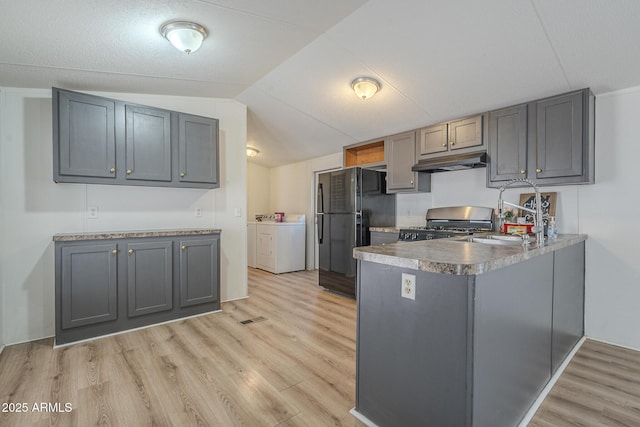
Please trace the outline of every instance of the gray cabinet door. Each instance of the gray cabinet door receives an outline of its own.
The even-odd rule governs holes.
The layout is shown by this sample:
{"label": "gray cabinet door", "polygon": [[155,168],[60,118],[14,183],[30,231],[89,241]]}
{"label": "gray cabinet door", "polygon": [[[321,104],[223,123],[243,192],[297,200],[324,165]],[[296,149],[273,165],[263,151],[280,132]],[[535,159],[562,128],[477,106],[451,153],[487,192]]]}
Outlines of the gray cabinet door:
{"label": "gray cabinet door", "polygon": [[63,329],[95,324],[117,319],[117,245],[113,243],[88,245],[61,247],[61,273],[60,292],[61,324]]}
{"label": "gray cabinet door", "polygon": [[520,105],[490,112],[488,122],[488,148],[490,159],[489,165],[490,181],[506,181],[517,178],[525,178],[527,173],[527,104]]}
{"label": "gray cabinet door", "polygon": [[584,265],[585,261],[584,242],[583,243],[558,250],[554,252],[553,312],[553,324],[551,350],[552,376],[558,368],[567,355],[584,334],[584,286],[585,274]]}
{"label": "gray cabinet door", "polygon": [[[535,176],[538,180],[550,178],[582,176],[583,172],[583,91],[580,91],[543,100],[536,103],[536,126],[535,151],[531,159],[529,169],[536,172]],[[544,184],[544,180],[539,183]]]}
{"label": "gray cabinet door", "polygon": [[171,181],[171,113],[168,111],[131,105],[125,105],[125,112],[126,134],[125,140],[126,148],[126,180]]}
{"label": "gray cabinet door", "polygon": [[58,177],[62,175],[110,178],[116,178],[116,158],[115,121],[114,117],[115,105],[114,101],[102,98],[78,93],[54,90],[53,106],[54,116],[53,120],[54,132],[54,180],[58,182]]}
{"label": "gray cabinet door", "polygon": [[418,157],[435,153],[446,152],[448,149],[447,124],[440,124],[420,129],[419,134],[419,142],[417,146],[418,150],[417,153]]}
{"label": "gray cabinet door", "polygon": [[219,239],[213,237],[212,239],[194,240],[180,240],[180,306],[183,307],[216,301],[219,296],[219,266],[218,262],[219,243]]}
{"label": "gray cabinet door", "polygon": [[153,241],[151,242],[128,242],[126,246],[127,252],[127,280],[128,302],[128,316],[133,317],[172,309],[173,305],[172,290],[173,277],[172,259],[173,261],[172,241]]}
{"label": "gray cabinet door", "polygon": [[386,142],[385,146],[386,152],[385,157],[387,160],[387,190],[410,190],[415,188],[416,173],[411,170],[412,166],[416,163],[415,158],[415,142],[416,132],[407,132],[398,135],[390,136]]}
{"label": "gray cabinet door", "polygon": [[460,150],[472,147],[477,147],[482,146],[483,142],[482,135],[482,115],[466,118],[465,118],[449,122],[448,127],[449,150]]}
{"label": "gray cabinet door", "polygon": [[179,118],[179,181],[184,182],[207,183],[217,184],[219,176],[218,165],[218,120],[209,118],[184,114],[180,113]]}

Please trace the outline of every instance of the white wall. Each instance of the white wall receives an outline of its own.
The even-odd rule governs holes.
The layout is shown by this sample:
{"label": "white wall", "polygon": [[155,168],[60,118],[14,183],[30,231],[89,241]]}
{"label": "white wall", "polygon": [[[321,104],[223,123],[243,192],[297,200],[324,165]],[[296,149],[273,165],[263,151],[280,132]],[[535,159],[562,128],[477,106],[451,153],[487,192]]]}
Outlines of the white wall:
{"label": "white wall", "polygon": [[587,271],[586,284],[586,332],[589,337],[640,350],[640,264],[638,256],[640,249],[635,228],[640,207],[640,201],[638,197],[640,146],[636,126],[640,117],[640,87],[598,96],[596,102],[596,185],[581,187],[579,202],[581,231],[588,233],[586,264]]}
{"label": "white wall", "polygon": [[[253,218],[256,213],[272,213],[276,211],[283,211],[287,213],[301,213],[306,215],[306,260],[307,269],[314,269],[315,243],[315,208],[314,203],[315,173],[328,170],[340,168],[342,164],[342,152],[288,165],[269,169],[248,161],[247,203],[249,221]],[[263,199],[267,193],[267,202]]]}
{"label": "white wall", "polygon": [[[103,96],[220,119],[220,168],[221,188],[211,190],[73,184],[55,184],[52,179],[51,91],[5,88],[0,95],[0,199],[2,203],[2,216],[0,220],[0,260],[2,292],[2,336],[5,344],[10,344],[54,335],[54,262],[52,235],[56,233],[146,229],[189,228],[221,228],[221,299],[226,300],[247,297],[246,245],[246,106],[231,100],[110,93],[99,93]],[[99,206],[99,219],[88,220],[86,216],[87,206]],[[203,217],[195,217],[194,210],[198,207],[203,209]],[[234,216],[237,208],[241,216]]]}
{"label": "white wall", "polygon": [[272,212],[270,205],[270,169],[252,162],[247,162],[247,217],[249,221],[255,220],[255,214],[268,214]]}
{"label": "white wall", "polygon": [[301,213],[310,215],[310,208],[308,202],[307,192],[309,187],[310,173],[309,169],[310,165],[310,161],[304,161],[270,169],[270,210],[273,212],[278,211],[282,211],[286,213]]}
{"label": "white wall", "polygon": [[279,167],[270,168],[270,213],[278,211],[285,212],[285,214],[306,214],[306,269],[313,269],[312,257],[314,248],[310,246],[313,241],[313,225],[314,218],[312,207],[309,203],[309,190],[311,177],[310,166],[310,161],[305,161]]}

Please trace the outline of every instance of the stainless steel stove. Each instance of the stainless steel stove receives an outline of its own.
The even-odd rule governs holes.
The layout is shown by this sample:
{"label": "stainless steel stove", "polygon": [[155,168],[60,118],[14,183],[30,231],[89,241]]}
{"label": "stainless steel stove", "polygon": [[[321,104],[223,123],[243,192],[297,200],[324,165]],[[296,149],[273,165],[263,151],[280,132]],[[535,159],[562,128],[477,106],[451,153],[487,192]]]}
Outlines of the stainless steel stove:
{"label": "stainless steel stove", "polygon": [[426,216],[426,226],[400,229],[399,234],[399,241],[416,241],[455,237],[465,235],[469,235],[480,232],[487,232],[493,230],[494,212],[493,208],[469,206],[457,206],[451,207],[432,208],[428,210]]}

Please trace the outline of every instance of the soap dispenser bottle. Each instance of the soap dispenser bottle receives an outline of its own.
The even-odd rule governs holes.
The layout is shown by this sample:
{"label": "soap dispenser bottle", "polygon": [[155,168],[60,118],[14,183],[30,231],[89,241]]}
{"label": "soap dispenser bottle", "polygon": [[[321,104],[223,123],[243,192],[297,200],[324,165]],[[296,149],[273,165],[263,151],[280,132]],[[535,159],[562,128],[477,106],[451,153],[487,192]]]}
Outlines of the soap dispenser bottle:
{"label": "soap dispenser bottle", "polygon": [[547,235],[548,239],[552,240],[556,239],[558,235],[557,224],[554,216],[550,216],[547,228]]}

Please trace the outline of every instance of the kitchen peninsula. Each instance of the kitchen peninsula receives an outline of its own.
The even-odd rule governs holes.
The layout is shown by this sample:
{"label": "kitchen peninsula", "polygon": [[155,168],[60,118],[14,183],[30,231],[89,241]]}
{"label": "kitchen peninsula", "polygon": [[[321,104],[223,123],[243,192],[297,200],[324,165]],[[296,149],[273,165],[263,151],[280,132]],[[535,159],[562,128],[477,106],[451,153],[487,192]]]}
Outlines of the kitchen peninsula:
{"label": "kitchen peninsula", "polygon": [[408,425],[469,426],[516,426],[583,334],[584,326],[584,252],[586,235],[563,235],[541,246],[504,245],[475,242],[468,238],[454,238],[354,248],[354,256],[358,261],[358,301],[356,414],[380,426]]}

